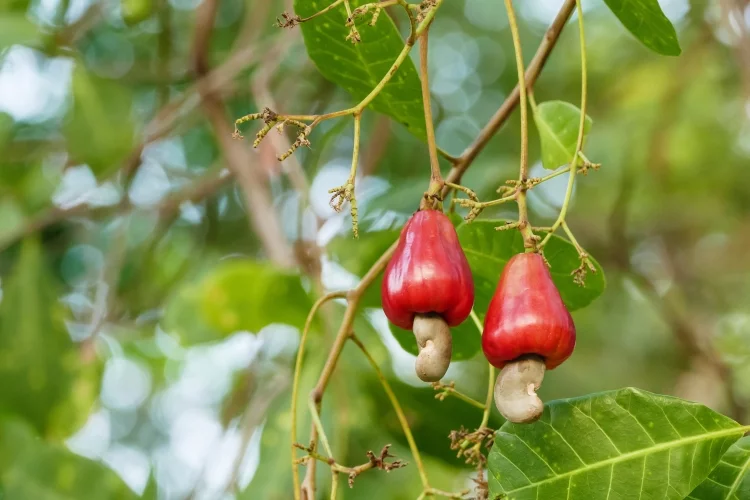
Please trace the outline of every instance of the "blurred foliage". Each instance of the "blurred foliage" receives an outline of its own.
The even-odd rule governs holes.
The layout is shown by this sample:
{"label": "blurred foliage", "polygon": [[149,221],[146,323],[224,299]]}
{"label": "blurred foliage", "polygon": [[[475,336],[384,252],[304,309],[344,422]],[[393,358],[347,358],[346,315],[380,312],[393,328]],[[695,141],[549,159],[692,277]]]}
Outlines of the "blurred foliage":
{"label": "blurred foliage", "polygon": [[[427,187],[428,158],[421,136],[421,106],[413,52],[377,103],[391,119],[370,111],[363,113],[358,196],[362,232],[358,241],[350,238],[349,216],[331,211],[328,190],[347,179],[351,158],[351,119],[323,122],[294,157],[279,166],[266,143],[241,164],[272,200],[279,235],[305,266],[286,270],[264,248],[240,182],[210,183],[229,161],[201,102],[193,61],[199,2],[125,0],[121,3],[11,0],[0,3],[0,408],[0,486],[6,499],[202,498],[290,498],[290,387],[299,331],[319,291],[350,288],[393,241]],[[579,335],[574,356],[547,377],[540,394],[549,401],[630,386],[695,400],[746,424],[750,416],[741,407],[750,397],[748,358],[750,279],[750,184],[742,181],[750,154],[746,70],[737,63],[748,43],[747,27],[721,9],[735,7],[694,0],[661,2],[678,36],[663,25],[636,27],[637,9],[653,9],[656,1],[585,3],[591,125],[585,155],[603,167],[578,178],[567,222],[601,269],[579,289],[568,275],[578,264],[569,244],[554,237],[549,246],[554,277],[573,313]],[[343,11],[292,31],[275,28],[274,21],[289,5],[279,0],[227,0],[219,3],[208,50],[212,85],[230,129],[234,119],[267,106],[284,113],[325,113],[350,107],[363,97],[400,51],[409,27],[399,7],[382,12],[375,28],[361,22],[362,49],[387,57],[362,60],[344,38]],[[430,31],[430,73],[438,145],[457,156],[471,143],[517,82],[512,47],[503,6],[491,0],[445,1]],[[363,473],[350,490],[342,476],[339,497],[414,499],[422,488],[395,413],[361,352],[347,344],[323,401],[322,418],[338,462],[355,466],[388,443],[407,468]],[[366,292],[354,328],[386,375],[403,406],[435,487],[455,491],[471,487],[474,470],[450,449],[449,431],[479,426],[482,411],[452,397],[442,401],[413,375],[413,335],[390,329],[379,308],[380,280]],[[514,232],[493,232],[498,220],[515,217],[512,205],[488,208],[475,223],[458,228],[465,245],[482,247],[475,266],[478,313],[482,316],[503,263],[519,245]],[[515,113],[462,178],[482,201],[497,198],[496,188],[517,176],[520,136]],[[580,107],[580,61],[576,25],[568,24],[534,89],[541,108],[559,100]],[[297,439],[305,445],[310,435],[306,397],[318,378],[344,309],[333,302],[322,308],[310,332],[300,386]],[[486,396],[487,374],[473,323],[456,329],[457,360],[447,374],[459,390],[482,402]],[[522,2],[518,5],[525,57],[532,54],[561,2]],[[567,181],[564,175],[529,191],[530,217],[535,226],[551,225],[560,206]],[[560,158],[549,159],[544,126],[531,123],[532,176],[543,176]],[[729,369],[723,375],[683,342],[687,331],[702,346],[712,346]],[[331,474],[318,463],[319,496],[327,498]],[[741,440],[717,475],[747,454]],[[343,74],[325,61],[331,56],[359,69]],[[302,191],[293,178],[297,160],[310,188]],[[303,41],[317,45],[315,37],[328,37],[308,56]],[[653,53],[638,40],[661,52],[683,54],[669,59]],[[295,138],[272,131],[266,142]],[[497,429],[502,423],[494,410],[489,425]],[[577,129],[578,110],[571,108],[571,127]],[[347,85],[338,78],[357,74]]]}

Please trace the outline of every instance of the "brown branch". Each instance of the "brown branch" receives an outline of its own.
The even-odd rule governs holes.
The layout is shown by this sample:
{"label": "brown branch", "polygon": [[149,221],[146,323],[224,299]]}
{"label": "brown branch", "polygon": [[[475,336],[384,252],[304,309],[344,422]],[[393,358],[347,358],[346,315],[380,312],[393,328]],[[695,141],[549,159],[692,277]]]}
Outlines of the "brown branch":
{"label": "brown branch", "polygon": [[[459,184],[463,174],[509,117],[519,102],[520,96],[520,90],[517,84],[513,90],[470,146],[460,156],[446,178],[446,182]],[[551,52],[555,46],[566,23],[576,6],[575,0],[566,0],[545,34],[534,56],[525,72],[526,88],[531,89],[539,76]],[[443,197],[447,195],[449,188],[445,187],[442,192]]]}
{"label": "brown branch", "polygon": [[[244,193],[251,227],[258,236],[269,259],[284,267],[291,267],[295,265],[294,256],[283,233],[269,193],[262,179],[262,174],[257,171],[256,163],[243,144],[232,139],[233,129],[229,124],[231,120],[224,111],[224,104],[218,95],[203,88],[198,88],[202,99],[202,107],[214,131],[228,167],[233,173]],[[205,77],[210,71],[208,51],[215,18],[218,7],[218,0],[204,0],[196,11],[196,28],[193,42],[192,57],[193,70],[197,76]]]}
{"label": "brown branch", "polygon": [[409,464],[401,460],[387,461],[388,458],[396,458],[389,453],[390,448],[390,444],[384,446],[379,454],[375,455],[372,451],[367,451],[368,462],[354,467],[349,467],[338,464],[332,457],[326,457],[318,453],[313,448],[295,444],[296,447],[307,452],[308,456],[301,458],[298,463],[310,465],[316,460],[327,464],[333,472],[347,474],[349,487],[352,488],[354,483],[355,478],[368,470],[377,469],[389,472],[392,470],[404,467]]}
{"label": "brown branch", "polygon": [[[54,207],[32,217],[24,224],[13,231],[5,234],[0,240],[0,252],[14,242],[70,218],[89,214],[93,217],[107,216],[133,207],[125,197],[121,203],[111,206],[93,208],[84,203],[67,208]],[[227,170],[219,173],[212,172],[198,179],[187,187],[168,196],[152,209],[158,212],[163,224],[173,220],[179,213],[180,206],[185,202],[198,202],[210,196],[230,181],[233,176]]]}

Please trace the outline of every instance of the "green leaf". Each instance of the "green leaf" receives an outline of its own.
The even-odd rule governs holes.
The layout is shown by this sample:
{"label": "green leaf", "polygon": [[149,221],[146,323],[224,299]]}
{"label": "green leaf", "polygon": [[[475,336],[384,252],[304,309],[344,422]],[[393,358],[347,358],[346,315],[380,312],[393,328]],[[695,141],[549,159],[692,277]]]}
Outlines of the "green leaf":
{"label": "green leaf", "polygon": [[[361,36],[361,42],[355,45],[346,39],[350,30],[345,26],[347,17],[345,8],[343,4],[333,10],[300,25],[308,54],[324,77],[347,90],[358,102],[365,98],[378,84],[387,73],[404,47],[405,43],[393,21],[385,12],[381,13],[375,26],[369,26],[370,15],[356,20],[356,26]],[[397,72],[370,105],[372,109],[390,116],[407,127],[413,134],[422,139],[426,138],[420,82],[414,62],[407,57],[400,66]],[[312,15],[330,5],[333,0],[295,0],[294,7],[296,14],[304,18]],[[352,9],[370,0],[351,0]]]}
{"label": "green leaf", "polygon": [[31,1],[29,0],[4,0],[2,4],[0,4],[0,13],[11,12],[26,12],[29,8]]}
{"label": "green leaf", "polygon": [[657,53],[670,56],[676,56],[680,54],[681,50],[674,27],[661,9],[657,0],[604,0],[607,5],[629,32],[648,48]]}
{"label": "green leaf", "polygon": [[705,481],[700,484],[687,498],[697,500],[740,500],[750,498],[750,449],[750,436],[747,436],[734,443],[722,457],[720,462],[713,470]]}
{"label": "green leaf", "polygon": [[[581,112],[579,108],[569,103],[562,101],[549,101],[539,104],[535,110],[534,117],[540,136],[542,152],[542,161],[544,168],[551,170],[570,163],[575,154],[579,130]],[[584,144],[592,123],[591,119],[587,114],[584,126]]]}
{"label": "green leaf", "polygon": [[181,287],[168,302],[164,323],[167,330],[178,334],[185,344],[217,340],[237,331],[255,332],[272,323],[282,323],[302,328],[312,304],[301,283],[299,275],[279,269],[270,264],[237,259],[224,262],[198,282]]}
{"label": "green leaf", "polygon": [[120,4],[122,17],[126,24],[130,26],[137,24],[149,18],[153,13],[155,9],[155,4],[153,0],[120,0]]}
{"label": "green leaf", "polygon": [[0,412],[17,415],[25,419],[44,437],[64,438],[83,423],[98,393],[98,365],[86,362],[68,335],[64,324],[65,310],[58,300],[57,285],[51,278],[53,274],[44,261],[41,244],[35,239],[26,239],[20,247],[20,256],[7,280],[3,282],[3,298],[0,306]]}
{"label": "green leaf", "polygon": [[74,70],[72,87],[73,103],[68,113],[63,129],[69,151],[76,161],[87,163],[98,177],[104,176],[120,167],[120,163],[129,155],[134,145],[135,135],[132,117],[133,99],[130,90],[112,81],[106,80],[89,73],[82,65],[78,64]]}
{"label": "green leaf", "polygon": [[78,500],[95,498],[99,500],[128,500],[138,498],[113,471],[101,464],[76,455],[59,445],[45,443],[36,436],[30,426],[21,420],[6,417],[0,419],[0,482],[3,486],[4,494],[3,498],[13,499],[64,500]]}
{"label": "green leaf", "polygon": [[40,28],[27,18],[25,14],[21,12],[0,12],[0,52],[9,47],[15,44],[33,45],[39,42],[41,38]]}
{"label": "green leaf", "polygon": [[554,401],[547,404],[541,419],[533,424],[504,424],[496,434],[495,443],[488,458],[490,498],[524,499],[557,498],[594,500],[611,498],[682,499],[709,474],[726,450],[747,430],[732,420],[699,404],[629,388],[570,399]]}

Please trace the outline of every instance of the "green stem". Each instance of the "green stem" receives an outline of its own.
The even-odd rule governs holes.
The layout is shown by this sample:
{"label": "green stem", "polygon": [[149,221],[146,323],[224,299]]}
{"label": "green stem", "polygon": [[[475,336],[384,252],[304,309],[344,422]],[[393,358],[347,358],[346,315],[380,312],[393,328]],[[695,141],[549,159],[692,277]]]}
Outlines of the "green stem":
{"label": "green stem", "polygon": [[328,301],[337,298],[346,298],[348,292],[333,292],[320,297],[313,305],[309,313],[304,326],[296,359],[293,380],[291,408],[292,421],[291,424],[291,441],[294,496],[295,500],[299,500],[300,494],[300,484],[298,467],[296,462],[295,445],[297,442],[297,404],[302,362],[306,342],[313,319],[315,315],[321,306]]}
{"label": "green stem", "polygon": [[[484,408],[483,417],[481,422],[479,428],[485,428],[488,424],[492,406],[494,392],[495,376],[495,370],[494,366],[488,363],[489,367],[488,382],[488,389]],[[481,336],[483,332],[483,324],[472,307],[471,313],[471,317]]]}
{"label": "green stem", "polygon": [[430,489],[429,483],[422,459],[412,433],[407,419],[390,385],[377,363],[372,357],[369,352],[358,338],[353,334],[349,337],[361,350],[374,370],[396,413],[399,421],[412,453],[424,490]]}
{"label": "green stem", "polygon": [[565,196],[559,215],[551,230],[545,237],[539,246],[543,247],[549,240],[554,232],[564,223],[572,196],[575,180],[578,168],[578,160],[582,150],[585,133],[585,124],[587,105],[587,64],[583,13],[580,0],[576,0],[576,5],[578,17],[579,36],[581,49],[581,104],[580,109],[581,111],[578,134],[575,152],[571,161],[568,167],[569,173],[569,178]]}
{"label": "green stem", "polygon": [[536,244],[532,228],[529,223],[525,184],[528,177],[528,115],[527,90],[522,50],[517,20],[513,7],[512,0],[504,0],[508,16],[511,33],[513,41],[519,84],[519,103],[521,119],[521,147],[519,177],[520,189],[517,196],[517,201],[519,213],[518,228],[522,235],[524,242],[524,246],[527,252],[532,252],[536,250]]}
{"label": "green stem", "polygon": [[429,156],[431,173],[430,182],[427,192],[428,196],[435,196],[442,190],[443,182],[439,164],[433,121],[431,106],[431,99],[429,87],[428,56],[428,39],[429,31],[425,30],[420,39],[420,71],[421,87]]}
{"label": "green stem", "polygon": [[334,2],[320,11],[319,11],[312,15],[306,18],[301,19],[300,22],[305,22],[324,14],[328,12],[336,7],[341,4],[345,0],[335,0]]}

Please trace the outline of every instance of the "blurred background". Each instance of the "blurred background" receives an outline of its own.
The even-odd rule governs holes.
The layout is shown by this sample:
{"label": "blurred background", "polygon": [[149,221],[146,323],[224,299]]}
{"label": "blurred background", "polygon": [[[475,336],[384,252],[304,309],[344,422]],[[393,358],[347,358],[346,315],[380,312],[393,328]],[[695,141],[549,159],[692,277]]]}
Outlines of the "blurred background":
{"label": "blurred background", "polygon": [[[312,145],[280,164],[276,158],[295,137],[271,133],[258,149],[231,138],[234,119],[267,106],[279,112],[309,115],[351,106],[352,98],[320,75],[307,56],[300,31],[274,28],[275,18],[292,6],[280,0],[220,0],[212,29],[197,29],[207,6],[196,0],[3,0],[0,10],[0,490],[6,499],[290,499],[290,390],[294,358],[306,312],[321,291],[350,288],[385,247],[373,231],[400,227],[416,207],[428,180],[427,148],[401,125],[371,111],[364,114],[358,192],[361,238],[352,240],[348,207],[339,215],[328,206],[328,189],[345,183],[351,160],[351,119],[326,121],[312,133]],[[608,283],[604,295],[574,316],[580,337],[574,357],[546,378],[543,394],[546,400],[629,386],[700,401],[747,424],[750,389],[750,176],[750,5],[744,0],[662,0],[660,4],[676,27],[684,54],[674,59],[655,55],[636,41],[599,0],[584,1],[589,61],[590,115],[594,122],[585,153],[602,168],[579,178],[568,221],[583,246],[603,265]],[[431,30],[430,72],[439,146],[456,156],[468,146],[515,85],[516,72],[505,12],[495,0],[453,0],[443,5]],[[479,426],[482,411],[452,397],[441,402],[413,374],[413,358],[396,342],[380,309],[366,309],[354,326],[388,377],[404,407],[434,486],[452,491],[471,487],[475,471],[449,450],[449,431]],[[339,463],[356,466],[390,442],[397,457],[412,461],[397,420],[372,370],[356,348],[348,345],[324,399],[323,420]],[[502,182],[517,175],[519,133],[516,113],[469,169],[462,182],[488,201]],[[580,68],[577,32],[568,25],[535,88],[537,101],[560,99],[580,104]],[[346,498],[414,498],[422,491],[413,465],[390,472],[370,471],[339,491]],[[301,395],[306,395],[317,378],[344,308],[332,303],[314,324],[302,375]],[[524,49],[528,62],[562,1],[539,0],[518,3]],[[446,378],[477,400],[485,399],[487,367],[482,355],[453,364]],[[529,192],[534,225],[550,225],[563,199],[566,179],[562,176]],[[531,131],[532,176],[541,174],[538,134]],[[328,498],[329,473],[319,465],[320,496]],[[300,409],[300,441],[308,440],[309,417]],[[514,217],[511,207],[485,211],[482,217]],[[242,130],[251,140],[260,122],[250,122]],[[406,33],[404,14],[393,11],[398,26]]]}

